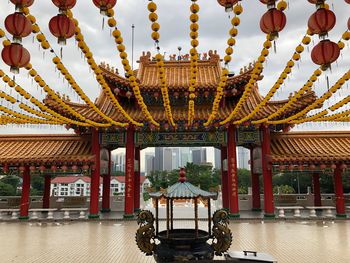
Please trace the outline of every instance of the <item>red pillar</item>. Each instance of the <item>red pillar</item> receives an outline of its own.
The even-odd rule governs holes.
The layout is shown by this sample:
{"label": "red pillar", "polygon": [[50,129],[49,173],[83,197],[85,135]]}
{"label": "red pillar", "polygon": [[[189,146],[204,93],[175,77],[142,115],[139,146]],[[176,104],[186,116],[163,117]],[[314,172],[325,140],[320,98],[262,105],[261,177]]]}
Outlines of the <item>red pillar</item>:
{"label": "red pillar", "polygon": [[227,147],[223,146],[221,148],[221,168],[222,182],[221,186],[222,194],[222,206],[223,208],[228,210],[229,208],[229,197],[228,188],[229,190],[228,184],[229,186],[228,180],[227,171],[224,171],[224,160],[227,159]]}
{"label": "red pillar", "polygon": [[253,149],[250,149],[250,162],[251,170],[252,188],[252,211],[261,211],[260,190],[260,186],[259,175],[260,174],[254,173],[254,168]]}
{"label": "red pillar", "polygon": [[95,156],[95,163],[94,170],[92,170],[91,178],[90,193],[90,211],[89,218],[99,218],[99,197],[100,175],[100,150],[99,137],[99,133],[97,129],[92,128],[92,152]]}
{"label": "red pillar", "polygon": [[45,175],[44,186],[43,203],[42,207],[45,209],[51,208],[50,207],[50,201],[51,183],[51,176],[49,175]]}
{"label": "red pillar", "polygon": [[110,200],[111,192],[110,194],[111,178],[111,152],[112,151],[108,150],[108,170],[107,174],[103,175],[103,184],[102,203],[102,207],[101,212],[103,213],[107,213],[111,211],[110,206]]}
{"label": "red pillar", "polygon": [[140,179],[140,149],[141,148],[137,147],[135,149],[135,159],[137,162],[137,171],[135,171],[134,178],[134,200],[134,211],[137,212],[140,210],[140,182],[141,184]]}
{"label": "red pillar", "polygon": [[127,131],[126,152],[125,173],[125,201],[124,214],[124,218],[132,218],[134,215],[134,163],[135,155],[134,134],[134,130],[132,126],[129,126],[128,130]]}
{"label": "red pillar", "polygon": [[320,177],[319,173],[314,173],[312,177],[313,188],[314,200],[314,206],[322,206],[321,198],[320,183]]}
{"label": "red pillar", "polygon": [[342,174],[342,169],[339,163],[334,171],[334,183],[335,193],[336,205],[336,209],[337,217],[346,217],[345,208],[344,195],[343,191]]}
{"label": "red pillar", "polygon": [[238,192],[238,188],[237,167],[236,144],[236,140],[235,136],[236,132],[234,125],[230,125],[228,129],[228,140],[227,144],[228,144],[227,148],[228,152],[228,170],[227,174],[228,176],[229,200],[230,216],[233,217],[239,217],[239,211]]}
{"label": "red pillar", "polygon": [[275,217],[274,210],[273,188],[272,179],[272,171],[270,161],[270,132],[268,126],[262,125],[261,129],[262,139],[262,168],[263,172],[264,194],[264,212],[265,212],[264,216],[269,218],[270,217]]}
{"label": "red pillar", "polygon": [[29,219],[29,208],[30,202],[29,204],[30,194],[30,172],[29,167],[27,164],[24,168],[24,170],[22,176],[23,181],[22,186],[22,190],[20,208],[20,214],[19,219],[23,219],[24,220]]}

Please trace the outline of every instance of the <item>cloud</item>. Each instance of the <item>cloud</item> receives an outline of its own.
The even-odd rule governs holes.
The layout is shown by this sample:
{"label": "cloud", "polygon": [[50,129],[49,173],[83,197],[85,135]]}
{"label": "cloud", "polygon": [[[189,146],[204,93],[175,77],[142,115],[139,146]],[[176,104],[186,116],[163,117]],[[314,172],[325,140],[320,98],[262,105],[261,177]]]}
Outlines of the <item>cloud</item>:
{"label": "cloud", "polygon": [[[286,11],[288,21],[285,29],[280,34],[280,38],[276,41],[277,49],[276,55],[272,50],[265,66],[264,79],[259,83],[260,91],[263,95],[267,93],[278,77],[285,65],[292,55],[307,28],[307,21],[309,17],[315,10],[314,6],[304,0],[289,1],[290,7]],[[94,55],[97,63],[104,61],[118,68],[119,72],[123,72],[117,50],[111,32],[106,23],[102,31],[102,25],[103,19],[91,1],[77,1],[77,5],[72,11],[78,20],[86,41]],[[157,0],[159,20],[161,26],[160,35],[160,43],[161,51],[169,55],[178,52],[177,47],[182,46],[182,52],[186,52],[190,49],[189,28],[190,1]],[[238,28],[237,44],[234,48],[233,59],[229,69],[238,73],[240,68],[257,59],[260,53],[265,36],[260,30],[259,21],[262,14],[266,11],[266,7],[258,1],[241,1],[245,12],[240,16],[241,24]],[[141,55],[142,51],[149,51],[155,52],[154,44],[150,36],[151,32],[146,0],[135,0],[131,1],[118,1],[115,11],[118,27],[122,32],[129,57],[131,59],[131,25],[135,24],[135,61]],[[216,49],[223,57],[231,21],[216,0],[199,0],[200,10],[199,52],[206,52],[210,49]],[[74,100],[79,102],[77,97],[55,70],[54,66],[50,61],[53,55],[38,48],[38,44],[31,35],[24,40],[23,45],[29,49],[32,57],[31,62],[48,84],[55,90],[68,95]],[[77,82],[93,101],[99,94],[100,88],[75,44],[75,40],[71,39],[63,50],[63,62],[75,78]],[[293,70],[292,74],[275,99],[286,99],[290,93],[298,90],[305,83],[312,72],[317,68],[310,59],[310,54],[307,50],[303,53],[301,62]],[[36,0],[31,10],[32,14],[36,17],[40,26],[57,54],[60,54],[60,47],[55,39],[48,30],[48,22],[52,16],[57,15],[57,8],[49,1],[40,1]],[[337,26],[330,32],[329,37],[334,41],[338,41],[347,27],[348,11],[349,6],[343,1],[327,1],[334,10],[337,16]],[[350,54],[347,46],[343,51],[342,57],[333,67],[332,72],[326,72],[331,85],[349,69]],[[45,95],[27,75],[24,69],[15,79],[28,91],[36,97],[42,99]],[[5,15],[14,11],[14,6],[6,1],[1,1],[0,5],[1,15],[1,20],[5,20]],[[315,86],[315,90],[318,95],[322,95],[327,89],[326,78],[321,77],[319,82]],[[21,128],[15,132],[37,132],[42,134],[43,130],[34,128],[26,129]],[[10,132],[14,131],[12,126],[7,128],[1,128],[0,132]],[[341,97],[349,94],[349,89],[344,88],[340,93]],[[8,67],[0,60],[0,68],[8,72]],[[0,88],[10,93],[10,89],[1,83]],[[315,44],[319,41],[316,35],[313,39]],[[317,126],[312,126],[307,129],[312,129]],[[53,134],[58,131],[52,130]]]}

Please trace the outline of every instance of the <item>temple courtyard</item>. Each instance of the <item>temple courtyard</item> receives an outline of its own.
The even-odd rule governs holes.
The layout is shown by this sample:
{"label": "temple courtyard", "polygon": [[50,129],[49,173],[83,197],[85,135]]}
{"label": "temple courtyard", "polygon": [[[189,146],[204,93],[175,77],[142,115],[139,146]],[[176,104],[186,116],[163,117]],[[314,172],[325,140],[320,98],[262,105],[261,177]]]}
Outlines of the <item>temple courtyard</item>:
{"label": "temple courtyard", "polygon": [[[0,232],[1,247],[0,254],[1,262],[19,262],[23,263],[56,262],[126,262],[154,262],[153,257],[146,257],[140,252],[135,243],[135,234],[137,227],[136,221],[94,221],[90,222],[42,223],[37,222],[13,223],[0,223]],[[249,221],[231,221],[230,228],[233,234],[233,241],[230,251],[252,250],[269,253],[274,256],[279,263],[293,263],[297,262],[320,263],[339,263],[348,262],[350,255],[350,226],[349,221],[297,221],[293,222],[253,220]],[[174,222],[176,227],[193,228],[193,222],[179,220]],[[200,227],[206,229],[206,221],[200,221]],[[164,227],[164,220],[160,227]]]}

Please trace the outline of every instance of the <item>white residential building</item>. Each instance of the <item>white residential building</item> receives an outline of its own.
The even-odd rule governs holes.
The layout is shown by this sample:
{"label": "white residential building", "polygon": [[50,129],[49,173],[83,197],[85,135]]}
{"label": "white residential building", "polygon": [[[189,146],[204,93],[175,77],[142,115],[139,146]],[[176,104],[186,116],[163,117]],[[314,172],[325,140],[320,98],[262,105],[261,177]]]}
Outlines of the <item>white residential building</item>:
{"label": "white residential building", "polygon": [[[87,176],[63,176],[54,178],[51,182],[51,196],[90,196],[90,183],[91,179]],[[124,193],[125,189],[125,176],[113,176],[111,179],[111,188],[110,195],[112,196],[118,193]],[[145,192],[150,185],[149,180],[145,176],[141,176],[140,181],[140,187],[141,193]],[[100,196],[102,195],[102,191],[103,187],[102,182],[103,182],[101,177],[100,184]]]}

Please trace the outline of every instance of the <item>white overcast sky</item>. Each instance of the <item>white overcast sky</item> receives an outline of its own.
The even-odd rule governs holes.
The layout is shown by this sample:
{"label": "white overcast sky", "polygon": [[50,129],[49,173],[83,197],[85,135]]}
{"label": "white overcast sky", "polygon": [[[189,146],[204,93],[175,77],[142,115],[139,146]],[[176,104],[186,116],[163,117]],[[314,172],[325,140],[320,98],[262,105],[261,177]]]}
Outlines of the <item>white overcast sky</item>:
{"label": "white overcast sky", "polygon": [[[289,7],[285,12],[287,16],[287,24],[277,41],[277,54],[272,51],[265,66],[264,78],[259,84],[261,94],[265,95],[277,78],[287,62],[291,57],[295,48],[300,42],[307,28],[307,21],[310,15],[315,11],[315,7],[306,0],[289,0]],[[102,19],[97,8],[88,0],[78,0],[73,12],[79,22],[86,41],[94,55],[96,62],[105,61],[111,65],[119,68],[119,72],[123,73],[118,54],[110,30],[106,24],[102,31]],[[189,8],[191,1],[187,0],[157,0],[159,20],[161,26],[160,35],[160,42],[161,52],[172,54],[177,52],[177,47],[181,46],[184,53],[190,49],[189,32]],[[266,10],[266,6],[262,4],[257,0],[242,0],[244,11],[241,17],[241,23],[232,61],[230,65],[230,70],[238,73],[240,68],[255,60],[259,55],[265,36],[259,29],[259,19]],[[148,19],[147,0],[119,0],[115,8],[118,27],[122,32],[130,59],[131,57],[131,25],[135,23],[135,61],[144,50],[155,52],[154,43],[150,37],[150,23]],[[216,49],[223,56],[230,27],[228,16],[218,4],[216,0],[198,0],[197,2],[201,7],[200,11],[199,52],[206,52],[211,49]],[[73,101],[79,101],[56,71],[52,62],[52,54],[42,51],[32,35],[23,40],[24,46],[29,49],[32,57],[31,62],[35,68],[51,87],[58,91],[69,95]],[[94,100],[99,93],[99,87],[76,46],[75,39],[70,39],[63,51],[63,62],[86,93]],[[317,67],[310,59],[310,52],[305,51],[302,56],[301,63],[293,69],[292,75],[274,99],[286,99],[290,93],[298,90]],[[34,5],[30,8],[31,12],[37,19],[38,23],[58,55],[60,47],[48,29],[48,22],[52,16],[57,15],[57,8],[48,0],[35,0]],[[347,29],[350,7],[344,0],[327,1],[337,16],[337,25],[329,34],[330,39],[337,41],[341,38],[341,34]],[[333,67],[332,72],[327,72],[331,85],[349,69],[350,53],[348,43],[339,60]],[[0,128],[0,133],[55,133],[66,132],[64,128],[21,127],[9,126]],[[27,75],[25,70],[21,70],[20,74],[16,76],[16,80],[27,90],[40,99],[44,97],[43,92],[35,85]],[[348,129],[348,124],[335,125],[319,124],[315,125],[303,125],[298,129]],[[5,17],[14,11],[14,6],[6,0],[1,0],[0,5],[0,20],[4,21]],[[313,88],[319,96],[326,91],[325,78],[323,75]],[[335,96],[336,101],[349,94],[349,88],[347,84]],[[12,76],[4,63],[0,60],[0,68]],[[1,89],[10,93],[10,89],[1,83]],[[314,44],[319,41],[317,35],[313,38]],[[314,45],[310,43],[310,51]],[[329,103],[335,103],[333,98]],[[0,26],[4,29],[3,21]]]}

